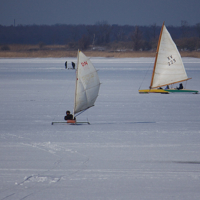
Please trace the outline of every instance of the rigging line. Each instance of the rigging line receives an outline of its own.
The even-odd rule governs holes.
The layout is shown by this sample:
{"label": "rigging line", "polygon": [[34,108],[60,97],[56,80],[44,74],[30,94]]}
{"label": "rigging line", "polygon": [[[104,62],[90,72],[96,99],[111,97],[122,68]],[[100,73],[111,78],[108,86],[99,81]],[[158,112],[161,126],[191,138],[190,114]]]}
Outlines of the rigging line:
{"label": "rigging line", "polygon": [[186,80],[185,89],[187,86],[187,82]]}
{"label": "rigging line", "polygon": [[73,117],[76,117],[84,112],[90,108],[91,107],[87,108],[84,110],[80,112],[76,115]]}
{"label": "rigging line", "polygon": [[141,87],[146,77],[148,72],[149,72],[149,69],[151,65],[151,63],[149,63],[148,69],[147,69],[144,77],[141,84],[140,85],[138,90],[140,90]]}

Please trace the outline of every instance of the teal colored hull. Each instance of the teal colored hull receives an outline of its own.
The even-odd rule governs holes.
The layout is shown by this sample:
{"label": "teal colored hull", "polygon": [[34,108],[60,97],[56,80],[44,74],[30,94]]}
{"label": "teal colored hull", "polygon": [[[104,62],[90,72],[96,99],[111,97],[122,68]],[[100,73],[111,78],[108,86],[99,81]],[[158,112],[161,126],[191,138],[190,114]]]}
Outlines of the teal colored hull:
{"label": "teal colored hull", "polygon": [[179,89],[163,89],[166,91],[170,93],[176,93],[174,92],[179,93],[193,93],[197,94],[199,92],[196,90],[183,89],[177,90]]}

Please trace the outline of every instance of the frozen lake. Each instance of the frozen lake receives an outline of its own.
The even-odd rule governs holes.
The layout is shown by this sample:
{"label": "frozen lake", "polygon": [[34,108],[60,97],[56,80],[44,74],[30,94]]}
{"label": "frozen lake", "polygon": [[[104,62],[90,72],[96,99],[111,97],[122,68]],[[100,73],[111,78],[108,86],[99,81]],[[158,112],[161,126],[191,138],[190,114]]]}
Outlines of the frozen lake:
{"label": "frozen lake", "polygon": [[[28,59],[0,59],[0,200],[56,200],[66,199],[73,200],[133,200],[167,200],[171,199],[182,200],[196,200],[200,198],[200,94],[138,94],[138,88],[144,89],[149,88],[154,58],[90,58],[98,72],[101,83],[100,91],[95,106],[77,117],[78,121],[88,120],[92,125],[51,125],[51,121],[63,121],[66,110],[73,110],[75,82],[75,71],[64,69],[64,62],[76,62],[76,58],[32,58]],[[193,78],[187,82],[187,89],[200,90],[200,59],[190,58],[184,58],[183,60],[188,76]]]}

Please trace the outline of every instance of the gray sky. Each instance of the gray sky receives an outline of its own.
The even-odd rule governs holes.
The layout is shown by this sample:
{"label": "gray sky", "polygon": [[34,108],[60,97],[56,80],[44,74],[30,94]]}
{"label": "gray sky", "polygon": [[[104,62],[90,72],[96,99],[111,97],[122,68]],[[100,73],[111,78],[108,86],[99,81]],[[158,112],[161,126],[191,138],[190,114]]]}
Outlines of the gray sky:
{"label": "gray sky", "polygon": [[13,25],[15,20],[17,25],[30,25],[35,24],[39,25],[44,24],[48,25],[59,24],[94,24],[97,22],[106,21],[110,24],[127,25],[151,25],[155,23],[161,26],[164,20],[166,25],[181,26],[181,20],[187,21],[189,25],[195,25],[196,23],[200,23],[200,0],[0,0],[0,25]]}

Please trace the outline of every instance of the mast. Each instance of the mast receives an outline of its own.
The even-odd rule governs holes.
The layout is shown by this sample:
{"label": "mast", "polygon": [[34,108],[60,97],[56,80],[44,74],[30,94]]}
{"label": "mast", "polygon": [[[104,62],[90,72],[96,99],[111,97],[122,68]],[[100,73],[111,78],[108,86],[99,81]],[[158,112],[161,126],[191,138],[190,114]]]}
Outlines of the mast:
{"label": "mast", "polygon": [[74,102],[73,115],[73,119],[74,117],[74,113],[76,105],[76,97],[77,89],[78,75],[79,61],[79,51],[78,49],[77,58],[77,65],[76,74],[75,87],[75,93]]}
{"label": "mast", "polygon": [[162,35],[164,25],[164,21],[163,23],[160,34],[158,43],[157,47],[155,60],[154,64],[154,68],[153,69],[151,81],[149,89],[150,88],[151,90],[152,86],[154,77],[156,67],[158,54],[160,45],[160,43]]}

